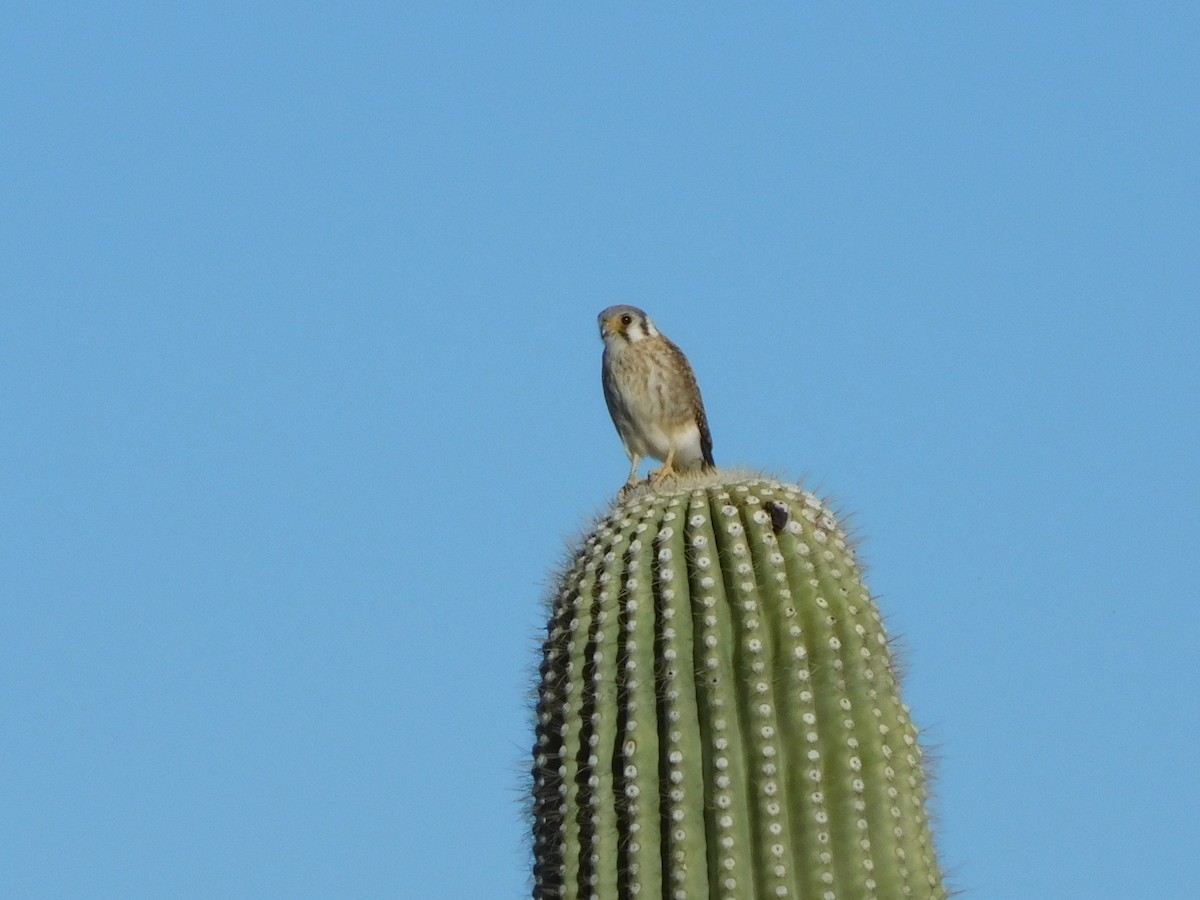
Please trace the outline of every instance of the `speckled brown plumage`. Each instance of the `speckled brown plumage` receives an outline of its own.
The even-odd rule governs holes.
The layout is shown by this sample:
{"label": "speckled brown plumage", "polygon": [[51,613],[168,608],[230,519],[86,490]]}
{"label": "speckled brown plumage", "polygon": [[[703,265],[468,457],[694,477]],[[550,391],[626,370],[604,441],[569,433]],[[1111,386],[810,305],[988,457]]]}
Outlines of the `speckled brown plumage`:
{"label": "speckled brown plumage", "polygon": [[605,344],[602,365],[602,381],[609,412],[632,464],[626,485],[635,484],[640,460],[647,455],[665,464],[649,476],[655,485],[679,470],[714,467],[711,435],[696,377],[686,357],[678,347],[659,332],[645,312],[633,306],[621,305],[607,308],[598,317],[601,336]]}

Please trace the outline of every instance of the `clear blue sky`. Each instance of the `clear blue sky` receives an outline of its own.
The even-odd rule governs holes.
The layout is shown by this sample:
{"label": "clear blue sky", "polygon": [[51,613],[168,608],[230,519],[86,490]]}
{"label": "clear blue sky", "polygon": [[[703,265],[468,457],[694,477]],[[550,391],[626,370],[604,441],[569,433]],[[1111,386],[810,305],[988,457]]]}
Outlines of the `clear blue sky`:
{"label": "clear blue sky", "polygon": [[520,898],[528,891],[522,792],[531,738],[529,703],[546,573],[627,472],[600,390],[596,312],[614,302],[642,305],[694,361],[721,462],[801,478],[855,516],[874,592],[907,649],[907,699],[937,753],[941,856],[955,883],[976,900],[1200,897],[1200,552],[1200,7],[1193,3],[1006,3],[717,7],[399,4],[16,4],[6,7],[0,42],[0,890],[4,898]]}

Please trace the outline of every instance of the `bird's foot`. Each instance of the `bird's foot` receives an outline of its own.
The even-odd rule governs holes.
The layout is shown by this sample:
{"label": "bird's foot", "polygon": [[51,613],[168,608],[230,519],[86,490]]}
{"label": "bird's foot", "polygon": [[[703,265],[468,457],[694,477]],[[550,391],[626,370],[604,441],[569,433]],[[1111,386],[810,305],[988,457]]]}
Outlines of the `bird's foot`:
{"label": "bird's foot", "polygon": [[647,480],[652,487],[658,487],[669,478],[674,478],[677,474],[672,465],[668,463],[659,468],[650,472]]}

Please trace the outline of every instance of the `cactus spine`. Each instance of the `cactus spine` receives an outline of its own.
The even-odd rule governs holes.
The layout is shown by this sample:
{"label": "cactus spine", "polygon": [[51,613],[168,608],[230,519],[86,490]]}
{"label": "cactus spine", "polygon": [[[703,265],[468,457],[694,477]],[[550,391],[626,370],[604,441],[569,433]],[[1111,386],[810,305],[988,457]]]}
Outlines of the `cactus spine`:
{"label": "cactus spine", "polygon": [[852,549],[830,512],[812,495],[777,481],[719,473],[682,479],[670,488],[635,493],[599,522],[568,564],[556,587],[541,665],[533,775],[534,898],[615,898],[844,900],[946,897],[931,840],[918,735],[900,699],[896,675],[879,612],[862,583]]}

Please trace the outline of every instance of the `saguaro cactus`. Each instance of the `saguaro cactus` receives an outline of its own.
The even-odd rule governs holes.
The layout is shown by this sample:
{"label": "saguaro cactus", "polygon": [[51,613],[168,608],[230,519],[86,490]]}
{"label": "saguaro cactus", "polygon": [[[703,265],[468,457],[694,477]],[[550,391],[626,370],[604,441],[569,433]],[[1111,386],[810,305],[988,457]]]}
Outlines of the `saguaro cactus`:
{"label": "saguaro cactus", "polygon": [[541,663],[533,773],[534,898],[615,898],[851,900],[946,896],[931,840],[918,735],[900,698],[893,661],[877,608],[861,581],[853,550],[831,513],[817,498],[793,485],[720,473],[687,477],[654,491],[643,489],[614,507],[574,552],[556,586]]}

